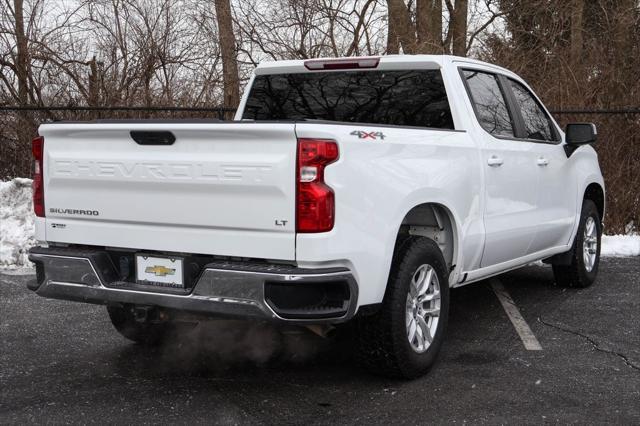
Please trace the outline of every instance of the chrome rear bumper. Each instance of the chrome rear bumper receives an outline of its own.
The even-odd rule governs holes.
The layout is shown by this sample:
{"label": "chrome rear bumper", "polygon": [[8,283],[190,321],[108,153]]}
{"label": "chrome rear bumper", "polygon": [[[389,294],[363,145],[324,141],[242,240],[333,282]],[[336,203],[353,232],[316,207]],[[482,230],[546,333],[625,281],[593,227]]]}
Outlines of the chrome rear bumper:
{"label": "chrome rear bumper", "polygon": [[[181,294],[162,289],[142,289],[134,283],[119,281],[116,269],[107,252],[103,250],[78,250],[63,248],[48,248],[36,247],[31,250],[29,259],[36,264],[37,278],[27,286],[42,297],[98,304],[128,304],[159,307],[204,315],[260,318],[293,323],[338,323],[348,320],[354,315],[357,302],[358,287],[352,274],[347,269],[303,269],[288,265],[252,264],[237,262],[216,261],[206,265],[191,289]],[[314,288],[321,288],[325,285],[336,285],[345,287],[345,299],[341,307],[334,309],[311,308],[307,309],[281,309],[265,290],[268,286],[277,287],[282,301],[282,289],[299,293]]]}

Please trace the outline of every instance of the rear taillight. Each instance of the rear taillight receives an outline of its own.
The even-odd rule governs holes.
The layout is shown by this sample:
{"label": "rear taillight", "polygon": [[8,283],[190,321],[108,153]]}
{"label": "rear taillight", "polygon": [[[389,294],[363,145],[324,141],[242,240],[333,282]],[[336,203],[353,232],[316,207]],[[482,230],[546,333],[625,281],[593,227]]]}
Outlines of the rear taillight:
{"label": "rear taillight", "polygon": [[33,188],[33,204],[35,215],[39,217],[45,217],[44,196],[43,169],[44,138],[45,137],[40,136],[32,139],[32,152],[34,159],[34,168],[32,190]]}
{"label": "rear taillight", "polygon": [[299,233],[314,233],[330,231],[334,227],[335,209],[335,200],[333,191],[324,181],[324,170],[327,165],[337,160],[339,155],[338,145],[335,141],[323,139],[303,139],[298,139],[297,189],[296,212],[296,228]]}

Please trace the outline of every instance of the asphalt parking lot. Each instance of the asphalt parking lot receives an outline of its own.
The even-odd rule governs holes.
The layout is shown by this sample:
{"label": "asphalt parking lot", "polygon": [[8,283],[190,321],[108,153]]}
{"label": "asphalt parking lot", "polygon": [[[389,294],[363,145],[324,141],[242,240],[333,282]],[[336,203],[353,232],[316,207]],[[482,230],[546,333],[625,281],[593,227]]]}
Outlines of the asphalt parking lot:
{"label": "asphalt parking lot", "polygon": [[230,329],[230,324],[202,327],[153,351],[128,342],[113,330],[104,307],[38,298],[24,287],[29,276],[0,273],[0,423],[217,423],[221,424],[438,423],[597,423],[640,424],[640,258],[603,258],[598,282],[590,289],[576,290],[555,287],[550,268],[530,267],[499,277],[543,349],[527,351],[488,282],[474,284],[453,291],[449,332],[438,363],[429,375],[414,381],[396,381],[368,375],[341,354],[343,347],[306,335],[284,334],[259,324]]}

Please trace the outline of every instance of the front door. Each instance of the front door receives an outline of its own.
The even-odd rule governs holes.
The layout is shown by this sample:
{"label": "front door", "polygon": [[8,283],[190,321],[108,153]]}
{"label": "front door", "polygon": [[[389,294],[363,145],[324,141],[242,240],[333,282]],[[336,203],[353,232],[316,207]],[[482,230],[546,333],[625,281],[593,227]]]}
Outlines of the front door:
{"label": "front door", "polygon": [[464,69],[462,74],[479,123],[484,130],[481,134],[482,158],[485,177],[485,210],[484,214],[485,234],[485,245],[480,267],[488,267],[527,255],[537,227],[536,206],[538,187],[535,144],[523,142],[516,137],[516,128],[514,120],[507,106],[506,96],[497,75],[483,71]]}
{"label": "front door", "polygon": [[539,185],[536,204],[537,208],[536,219],[538,223],[535,235],[528,252],[533,253],[568,244],[571,236],[576,215],[577,208],[576,204],[577,182],[570,170],[569,161],[562,146],[559,133],[555,127],[553,122],[538,100],[528,88],[519,82],[511,79],[504,79],[505,83],[512,96],[515,111],[520,121],[520,135],[527,145],[531,145],[535,152],[536,175]]}

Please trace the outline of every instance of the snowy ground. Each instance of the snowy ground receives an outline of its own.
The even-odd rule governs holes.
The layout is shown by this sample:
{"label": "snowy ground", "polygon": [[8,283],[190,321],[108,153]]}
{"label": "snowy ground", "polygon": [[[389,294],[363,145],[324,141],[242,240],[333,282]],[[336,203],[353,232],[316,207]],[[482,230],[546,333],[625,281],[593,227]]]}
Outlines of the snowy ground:
{"label": "snowy ground", "polygon": [[629,256],[640,256],[640,235],[604,235],[602,238],[602,242],[601,255],[613,257],[616,256],[624,257]]}
{"label": "snowy ground", "polygon": [[0,268],[20,268],[32,265],[27,259],[29,248],[34,245],[34,218],[32,206],[31,179],[17,179],[0,183]]}
{"label": "snowy ground", "polygon": [[[34,218],[32,209],[31,190],[31,179],[18,178],[11,181],[0,182],[0,268],[18,269],[32,266],[27,257],[29,248],[35,243],[34,234]],[[640,235],[604,235],[602,241],[602,256],[640,256]]]}

